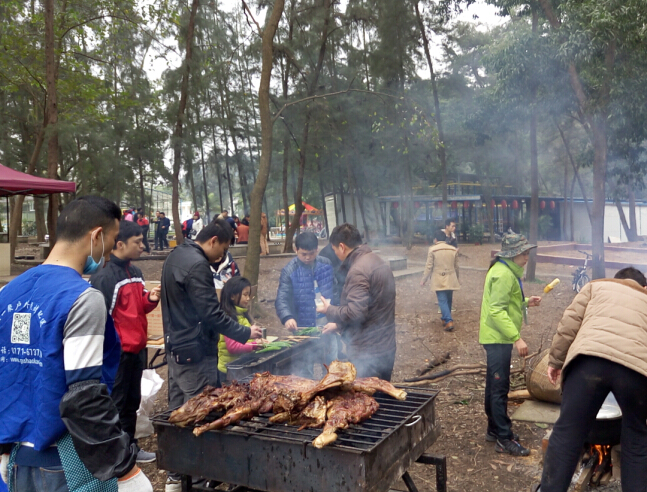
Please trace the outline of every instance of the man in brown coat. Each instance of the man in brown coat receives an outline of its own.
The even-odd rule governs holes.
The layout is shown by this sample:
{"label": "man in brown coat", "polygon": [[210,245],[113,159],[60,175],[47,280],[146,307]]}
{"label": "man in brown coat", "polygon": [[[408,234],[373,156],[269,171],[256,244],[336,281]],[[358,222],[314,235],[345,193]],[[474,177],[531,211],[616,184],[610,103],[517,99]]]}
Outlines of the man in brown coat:
{"label": "man in brown coat", "polygon": [[621,483],[624,491],[647,490],[647,282],[643,274],[631,266],[619,271],[613,279],[597,280],[586,285],[567,308],[559,325],[550,350],[548,377],[554,385],[561,374],[563,393],[560,416],[556,423],[549,442],[540,487],[534,486],[532,491],[551,492],[567,492],[586,437],[596,418],[598,411],[609,392],[613,393],[622,411],[621,447],[622,451]]}
{"label": "man in brown coat", "polygon": [[454,328],[454,322],[451,314],[453,295],[453,291],[460,289],[458,259],[458,249],[449,243],[451,238],[446,238],[445,233],[440,230],[436,237],[437,241],[435,245],[429,248],[427,261],[424,273],[420,285],[424,286],[431,276],[431,290],[436,292],[436,294],[441,312],[441,318],[445,331],[451,332]]}
{"label": "man in brown coat", "polygon": [[330,242],[337,257],[343,262],[340,268],[348,271],[341,295],[339,306],[331,306],[329,300],[322,297],[322,303],[317,307],[317,311],[325,314],[329,322],[322,333],[339,331],[346,345],[348,358],[357,368],[357,377],[378,377],[384,380],[390,381],[395,359],[396,346],[395,333],[395,298],[396,294],[395,281],[390,267],[366,245],[362,244],[360,233],[355,226],[346,223],[336,227],[330,237]]}

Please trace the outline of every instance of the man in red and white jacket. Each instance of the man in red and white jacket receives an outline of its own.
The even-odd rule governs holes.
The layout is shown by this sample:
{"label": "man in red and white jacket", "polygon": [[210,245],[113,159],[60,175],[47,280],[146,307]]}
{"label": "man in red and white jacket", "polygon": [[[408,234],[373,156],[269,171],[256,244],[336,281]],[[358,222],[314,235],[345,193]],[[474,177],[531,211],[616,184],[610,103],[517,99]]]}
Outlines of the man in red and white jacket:
{"label": "man in red and white jacket", "polygon": [[[141,378],[146,363],[147,319],[146,314],[155,309],[160,299],[160,287],[147,292],[141,270],[131,264],[131,260],[138,258],[144,250],[142,228],[134,222],[121,221],[119,232],[110,261],[106,266],[91,277],[90,283],[104,294],[108,313],[112,317],[121,342],[122,352],[113,390],[112,397],[118,410],[122,428],[130,436],[131,442],[136,444],[135,433],[137,414],[141,398]],[[155,461],[155,454],[140,449],[137,456],[137,462],[143,463]]]}

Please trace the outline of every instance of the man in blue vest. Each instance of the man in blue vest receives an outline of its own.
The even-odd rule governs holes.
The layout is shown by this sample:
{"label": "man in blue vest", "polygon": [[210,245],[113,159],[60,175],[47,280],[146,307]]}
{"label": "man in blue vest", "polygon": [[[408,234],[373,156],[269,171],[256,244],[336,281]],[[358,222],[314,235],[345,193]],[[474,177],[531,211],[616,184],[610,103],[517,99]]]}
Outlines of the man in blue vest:
{"label": "man in blue vest", "polygon": [[94,196],[86,196],[73,201],[65,207],[57,221],[58,240],[43,265],[30,269],[8,284],[0,293],[0,365],[2,373],[0,380],[0,442],[3,454],[2,478],[16,491],[26,492],[82,490],[89,492],[109,491],[114,492],[153,491],[151,484],[135,463],[137,448],[120,426],[118,413],[110,394],[120,357],[120,343],[111,318],[107,314],[103,295],[86,281],[81,275],[95,273],[109,257],[119,230],[120,210],[112,201]]}

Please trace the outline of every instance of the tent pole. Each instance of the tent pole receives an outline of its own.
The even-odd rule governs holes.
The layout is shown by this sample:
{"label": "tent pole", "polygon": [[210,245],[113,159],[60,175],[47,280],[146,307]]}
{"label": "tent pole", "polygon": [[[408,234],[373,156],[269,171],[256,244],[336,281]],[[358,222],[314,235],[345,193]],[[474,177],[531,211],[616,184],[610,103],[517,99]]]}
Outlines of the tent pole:
{"label": "tent pole", "polygon": [[6,196],[6,212],[7,218],[6,223],[7,237],[9,240],[9,224],[10,220],[9,209],[9,198],[10,197]]}

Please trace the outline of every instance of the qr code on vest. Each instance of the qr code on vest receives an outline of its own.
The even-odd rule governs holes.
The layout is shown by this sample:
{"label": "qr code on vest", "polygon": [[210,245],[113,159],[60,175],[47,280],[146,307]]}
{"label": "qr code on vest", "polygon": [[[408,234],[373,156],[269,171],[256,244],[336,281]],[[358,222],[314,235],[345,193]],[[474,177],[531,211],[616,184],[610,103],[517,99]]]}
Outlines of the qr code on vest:
{"label": "qr code on vest", "polygon": [[11,343],[26,344],[30,344],[30,327],[31,313],[14,313],[13,316],[11,339]]}

